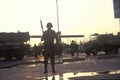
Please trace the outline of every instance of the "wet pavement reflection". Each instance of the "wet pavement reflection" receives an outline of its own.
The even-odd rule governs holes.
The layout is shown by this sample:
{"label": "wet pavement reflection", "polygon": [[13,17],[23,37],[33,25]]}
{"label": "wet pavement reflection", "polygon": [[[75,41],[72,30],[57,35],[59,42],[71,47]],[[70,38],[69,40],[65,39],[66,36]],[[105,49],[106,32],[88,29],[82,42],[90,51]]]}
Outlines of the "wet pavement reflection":
{"label": "wet pavement reflection", "polygon": [[[93,76],[96,80],[98,77],[97,76],[100,76],[100,75],[106,75],[106,76],[110,76],[110,74],[113,74],[114,75],[114,74],[117,74],[120,75],[120,70],[110,70],[110,71],[97,71],[97,72],[71,72],[71,73],[65,73],[65,74],[63,74],[64,75],[64,80],[74,80],[74,79],[76,80],[76,79],[81,79],[82,78],[82,79],[85,79],[85,77],[88,77],[89,76],[89,77],[92,77]],[[109,77],[109,79],[112,79]],[[89,80],[88,78],[87,80]],[[95,77],[96,76],[96,77]],[[119,77],[120,78],[120,77]],[[104,79],[104,78],[103,78]]]}
{"label": "wet pavement reflection", "polygon": [[46,75],[43,80],[60,80],[60,76],[59,75],[55,75],[53,74],[52,76],[48,76]]}
{"label": "wet pavement reflection", "polygon": [[[49,73],[44,75],[44,77],[35,77],[34,80],[85,80],[96,79],[100,79],[100,77],[103,79],[105,78],[101,77],[102,76],[108,76],[107,79],[111,79],[110,75],[111,76],[112,73],[113,75],[116,74],[117,76],[120,75],[120,70],[111,70],[109,71],[105,71],[91,72],[75,72],[63,73],[62,75]],[[27,76],[27,78],[31,78],[31,76]],[[115,78],[119,79],[120,77],[116,78],[118,77]]]}

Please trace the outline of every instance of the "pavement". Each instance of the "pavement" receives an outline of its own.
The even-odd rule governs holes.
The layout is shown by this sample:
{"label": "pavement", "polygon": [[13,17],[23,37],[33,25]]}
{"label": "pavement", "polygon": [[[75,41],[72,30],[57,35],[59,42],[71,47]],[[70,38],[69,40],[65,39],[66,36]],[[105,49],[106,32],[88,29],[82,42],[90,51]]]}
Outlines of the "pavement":
{"label": "pavement", "polygon": [[[59,61],[56,60],[56,69],[57,73],[56,74],[52,74],[51,71],[51,66],[49,63],[48,68],[49,73],[47,74],[43,74],[44,66],[42,62],[42,59],[36,59],[33,57],[26,58],[22,61],[18,61],[18,62],[14,61],[11,63],[12,62],[7,62],[11,65],[5,64],[8,66],[5,66],[4,61],[2,62],[0,62],[0,80],[16,80],[17,77],[17,80],[94,80],[92,79],[97,80],[95,79],[99,80],[104,79],[104,80],[108,79],[112,80],[119,80],[120,78],[120,58],[116,55],[103,56],[105,55],[97,56],[84,57],[86,56],[82,54],[82,55],[76,57],[72,57],[69,55],[64,55],[62,64],[61,62],[60,64]],[[4,66],[2,65],[3,63],[4,65]],[[6,76],[7,74],[7,78]],[[13,64],[15,65],[12,65]]]}
{"label": "pavement", "polygon": [[[117,55],[107,55],[101,54],[97,56],[92,56],[86,57],[86,55],[84,53],[80,53],[82,54],[79,54],[79,56],[73,56],[73,57],[69,54],[64,54],[62,58],[62,61],[60,61],[56,56],[56,64],[58,64],[65,63],[63,64],[68,63],[80,61],[87,61],[87,63],[92,61],[93,63],[93,61],[96,62],[96,60],[109,59],[116,58],[119,56]],[[14,66],[22,65],[29,64],[39,63],[43,63],[43,59],[44,61],[43,57],[38,57],[37,60],[34,56],[30,57],[25,56],[24,59],[19,61],[20,60],[15,60],[15,59],[8,61],[4,60],[4,58],[0,58],[0,68],[10,68]]]}

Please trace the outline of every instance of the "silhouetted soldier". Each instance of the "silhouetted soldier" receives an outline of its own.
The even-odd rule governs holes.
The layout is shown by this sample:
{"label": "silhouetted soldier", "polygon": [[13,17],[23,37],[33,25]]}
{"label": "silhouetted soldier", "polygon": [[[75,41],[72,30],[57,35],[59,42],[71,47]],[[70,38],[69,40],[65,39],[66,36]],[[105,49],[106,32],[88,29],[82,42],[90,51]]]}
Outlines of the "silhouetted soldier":
{"label": "silhouetted soldier", "polygon": [[62,50],[61,37],[61,32],[59,30],[57,33],[58,44],[57,42],[56,47],[56,51],[57,57],[59,60],[59,62],[62,62]]}
{"label": "silhouetted soldier", "polygon": [[71,53],[73,57],[75,52],[76,53],[78,57],[78,46],[76,42],[77,41],[72,40],[71,47]]}
{"label": "silhouetted soldier", "polygon": [[35,58],[39,57],[38,56],[38,50],[36,44],[34,44],[34,48],[33,49]]}
{"label": "silhouetted soldier", "polygon": [[51,29],[53,26],[51,23],[48,23],[47,26],[47,30],[44,32],[42,37],[41,40],[44,41],[44,64],[45,70],[44,74],[48,72],[47,69],[48,62],[48,58],[52,59],[51,60],[52,72],[55,73],[56,73],[55,68],[55,50],[56,52],[55,47],[54,40],[55,38],[57,42],[58,38],[57,40],[57,35],[55,31]]}

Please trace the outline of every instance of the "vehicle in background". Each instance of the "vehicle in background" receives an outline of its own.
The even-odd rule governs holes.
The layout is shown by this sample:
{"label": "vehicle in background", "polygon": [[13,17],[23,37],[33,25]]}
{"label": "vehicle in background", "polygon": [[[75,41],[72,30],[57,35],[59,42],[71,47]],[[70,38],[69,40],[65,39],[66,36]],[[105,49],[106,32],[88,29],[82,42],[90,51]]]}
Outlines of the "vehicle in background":
{"label": "vehicle in background", "polygon": [[103,51],[107,54],[113,53],[117,54],[118,52],[119,47],[120,49],[120,33],[116,34],[118,35],[108,34],[95,34],[90,36],[93,37],[94,35],[94,38],[92,38],[87,42],[84,44],[84,50],[87,55],[93,54],[94,55],[98,55],[96,54],[100,51]]}
{"label": "vehicle in background", "polygon": [[6,58],[4,59],[9,60],[13,58],[14,57],[19,60],[22,60],[24,56],[28,51],[29,53],[30,45],[29,43],[28,45],[29,38],[30,40],[29,33],[27,32],[22,32],[12,33],[14,32],[7,33],[4,32],[0,33],[0,56]]}

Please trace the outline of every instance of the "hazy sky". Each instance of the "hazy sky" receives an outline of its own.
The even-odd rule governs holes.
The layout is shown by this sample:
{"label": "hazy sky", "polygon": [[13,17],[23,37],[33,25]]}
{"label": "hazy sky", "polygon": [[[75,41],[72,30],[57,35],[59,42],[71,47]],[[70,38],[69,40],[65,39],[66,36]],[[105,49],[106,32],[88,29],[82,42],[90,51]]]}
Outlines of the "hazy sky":
{"label": "hazy sky", "polygon": [[[114,33],[116,34],[119,30],[119,20],[114,18],[113,4],[113,0],[58,0],[59,19],[59,22],[60,30],[62,33],[63,34],[80,34],[88,36],[89,35],[95,33]],[[54,27],[52,28],[56,31],[58,31],[57,28],[57,23],[56,4],[56,0],[0,0],[0,32],[17,32],[18,30],[23,32],[25,31],[29,31],[30,35],[40,35],[42,34],[40,24],[40,20],[39,15],[41,15],[42,23],[43,21],[44,30],[46,30],[46,23],[48,22],[52,22]]]}

